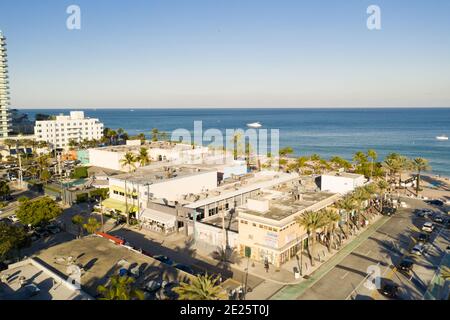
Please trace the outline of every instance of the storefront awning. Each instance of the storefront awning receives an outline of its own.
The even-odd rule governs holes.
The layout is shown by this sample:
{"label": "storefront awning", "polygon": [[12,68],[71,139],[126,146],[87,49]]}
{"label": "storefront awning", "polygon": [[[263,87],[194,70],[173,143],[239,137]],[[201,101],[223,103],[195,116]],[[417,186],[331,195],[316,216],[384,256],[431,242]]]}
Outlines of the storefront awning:
{"label": "storefront awning", "polygon": [[144,209],[144,210],[140,216],[140,219],[151,220],[164,225],[166,228],[170,228],[175,226],[176,220],[176,216],[170,214],[155,210],[151,209]]}
{"label": "storefront awning", "polygon": [[[120,211],[123,213],[127,212],[126,211],[126,206],[125,202],[120,201],[115,199],[109,198],[102,202],[102,205],[107,208]],[[137,207],[129,203],[128,206],[129,213],[137,210]]]}

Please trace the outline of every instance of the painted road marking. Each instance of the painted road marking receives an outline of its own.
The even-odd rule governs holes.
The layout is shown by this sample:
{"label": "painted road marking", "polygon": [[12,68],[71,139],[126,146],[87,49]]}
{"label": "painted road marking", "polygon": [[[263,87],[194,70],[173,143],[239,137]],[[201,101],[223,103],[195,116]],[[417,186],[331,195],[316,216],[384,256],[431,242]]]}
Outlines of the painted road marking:
{"label": "painted road marking", "polygon": [[349,274],[348,270],[342,277],[340,277],[341,280],[345,279],[345,277]]}

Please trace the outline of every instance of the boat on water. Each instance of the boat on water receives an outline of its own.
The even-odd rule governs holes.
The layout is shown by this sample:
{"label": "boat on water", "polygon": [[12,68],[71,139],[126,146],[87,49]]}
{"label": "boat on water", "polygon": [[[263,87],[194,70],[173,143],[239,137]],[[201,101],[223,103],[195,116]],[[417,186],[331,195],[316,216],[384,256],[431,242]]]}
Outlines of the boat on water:
{"label": "boat on water", "polygon": [[248,122],[247,127],[254,128],[261,128],[262,126],[263,125],[259,122],[255,122],[253,123],[249,123]]}
{"label": "boat on water", "polygon": [[438,140],[445,141],[443,140],[448,140],[449,139],[448,136],[444,135],[439,135],[441,136],[436,136],[436,139]]}

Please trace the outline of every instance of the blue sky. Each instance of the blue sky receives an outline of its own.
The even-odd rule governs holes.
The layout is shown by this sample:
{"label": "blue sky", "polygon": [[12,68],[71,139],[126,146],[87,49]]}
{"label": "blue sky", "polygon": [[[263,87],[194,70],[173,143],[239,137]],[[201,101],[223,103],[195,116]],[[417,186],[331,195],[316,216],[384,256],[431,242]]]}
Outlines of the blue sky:
{"label": "blue sky", "polygon": [[[97,107],[322,107],[450,106],[450,0],[398,0],[176,0],[70,0],[0,0],[0,28],[8,39],[8,52],[12,105],[20,108]],[[66,8],[72,4],[80,5],[82,12],[82,30],[70,31],[66,29]],[[381,7],[382,31],[369,31],[366,26],[367,8],[371,3]]]}

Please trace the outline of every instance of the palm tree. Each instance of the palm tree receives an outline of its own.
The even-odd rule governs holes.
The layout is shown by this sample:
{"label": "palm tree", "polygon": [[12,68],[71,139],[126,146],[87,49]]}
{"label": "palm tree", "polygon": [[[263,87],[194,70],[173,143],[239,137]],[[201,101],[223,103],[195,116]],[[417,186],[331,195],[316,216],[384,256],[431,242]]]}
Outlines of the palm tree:
{"label": "palm tree", "polygon": [[297,167],[298,173],[299,173],[303,172],[303,168],[307,166],[308,158],[304,156],[297,158],[296,165],[297,163],[296,169]]}
{"label": "palm tree", "polygon": [[141,167],[143,167],[149,164],[151,160],[150,160],[148,152],[148,149],[144,147],[141,147],[139,153],[138,157],[137,155],[137,159],[139,162]]}
{"label": "palm tree", "polygon": [[328,251],[331,251],[331,246],[333,242],[333,238],[336,226],[336,225],[340,220],[340,215],[334,210],[329,209],[325,209],[321,211],[324,216],[327,224],[328,244],[327,242]]}
{"label": "palm tree", "polygon": [[128,171],[130,172],[135,170],[133,169],[136,169],[136,165],[135,164],[137,160],[135,155],[131,152],[127,152],[122,160],[120,160],[122,167],[128,167]]}
{"label": "palm tree", "polygon": [[441,269],[441,276],[445,281],[450,280],[450,267],[446,266]]}
{"label": "palm tree", "polygon": [[69,144],[70,149],[73,150],[78,146],[79,146],[79,143],[74,139],[70,139]]}
{"label": "palm tree", "polygon": [[158,141],[159,134],[159,130],[157,128],[153,128],[151,132],[152,141],[154,142]]}
{"label": "palm tree", "polygon": [[360,151],[359,151],[355,153],[353,157],[353,161],[358,165],[362,165],[366,163],[368,159],[367,160],[367,155]]}
{"label": "palm tree", "polygon": [[369,149],[367,152],[367,157],[371,159],[371,165],[370,178],[372,178],[374,169],[374,162],[377,160],[378,156],[376,151],[372,149]]}
{"label": "palm tree", "polygon": [[98,300],[144,300],[144,293],[140,290],[136,289],[133,285],[135,281],[132,277],[115,275],[110,278],[107,286],[103,286],[101,285],[97,287],[97,291],[102,297]]}
{"label": "palm tree", "polygon": [[8,147],[9,152],[13,146],[16,146],[17,142],[16,140],[12,139],[6,139],[2,142]]}
{"label": "palm tree", "polygon": [[378,189],[380,193],[380,199],[381,197],[380,206],[380,212],[382,212],[383,208],[383,204],[385,192],[389,186],[389,184],[384,180],[379,180],[377,184]]}
{"label": "palm tree", "polygon": [[281,171],[282,166],[286,164],[287,162],[284,158],[291,154],[295,153],[294,152],[293,148],[289,146],[288,146],[279,150],[279,168]]}
{"label": "palm tree", "polygon": [[101,224],[97,219],[93,218],[89,218],[87,223],[83,225],[83,227],[89,234],[93,234],[99,230],[101,226]]}
{"label": "palm tree", "polygon": [[228,269],[229,265],[232,264],[237,263],[240,261],[240,257],[236,250],[230,246],[226,245],[225,247],[221,246],[217,247],[217,249],[211,253],[212,258],[218,261],[218,267],[222,269]]}
{"label": "palm tree", "polygon": [[240,155],[241,151],[242,147],[243,149],[242,140],[242,133],[238,131],[235,131],[230,141],[232,144],[232,148],[233,156],[234,160],[237,160]]}
{"label": "palm tree", "polygon": [[430,170],[431,168],[429,164],[427,159],[421,158],[415,158],[412,163],[413,168],[417,171],[416,190],[416,194],[418,197],[420,189],[421,173],[423,171]]}
{"label": "palm tree", "polygon": [[371,196],[367,190],[363,187],[360,187],[356,188],[353,194],[353,198],[357,204],[356,209],[357,217],[356,215],[356,220],[358,223],[357,225],[359,229],[359,225],[360,219],[361,214],[362,206],[365,201],[369,200]]}
{"label": "palm tree", "polygon": [[228,299],[226,291],[219,285],[220,281],[218,276],[215,277],[206,275],[196,276],[190,283],[182,282],[179,287],[174,288],[173,291],[179,295],[179,300],[226,300]]}
{"label": "palm tree", "polygon": [[356,208],[356,204],[355,200],[352,196],[348,195],[345,197],[337,203],[337,207],[340,209],[345,211],[347,217],[346,220],[346,233],[348,236],[349,232],[349,224],[351,220],[351,219],[350,215],[353,213]]}
{"label": "palm tree", "polygon": [[77,226],[78,228],[78,237],[82,237],[83,227],[84,218],[80,215],[74,215],[71,220],[73,224]]}
{"label": "palm tree", "polygon": [[296,217],[296,221],[300,227],[304,228],[307,232],[308,240],[308,253],[310,257],[312,266],[314,266],[314,252],[316,239],[316,235],[317,229],[324,227],[326,224],[326,220],[321,212],[308,211],[301,214],[300,216]]}

